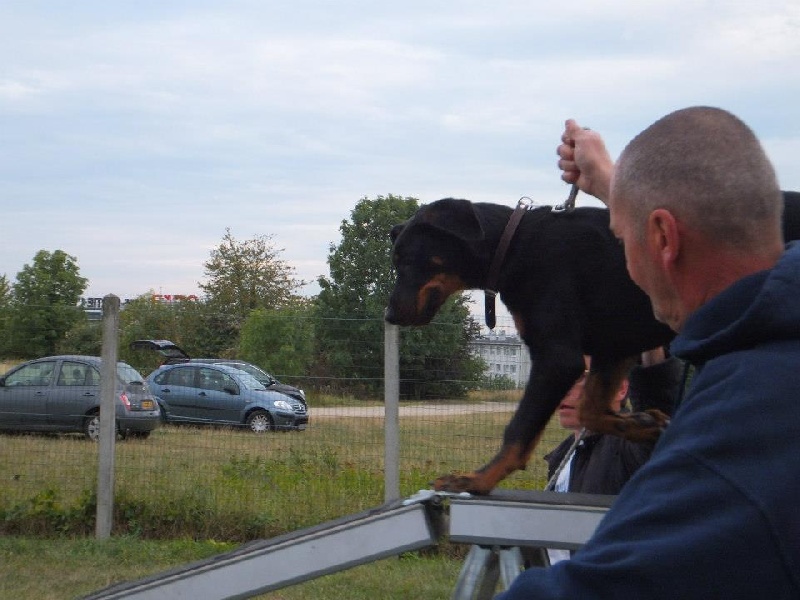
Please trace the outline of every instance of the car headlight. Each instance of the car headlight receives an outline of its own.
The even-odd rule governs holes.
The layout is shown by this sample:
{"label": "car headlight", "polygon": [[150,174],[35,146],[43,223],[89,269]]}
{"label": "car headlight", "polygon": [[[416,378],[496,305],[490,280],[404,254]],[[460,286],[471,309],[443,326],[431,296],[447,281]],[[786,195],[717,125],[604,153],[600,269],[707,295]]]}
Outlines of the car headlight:
{"label": "car headlight", "polygon": [[278,400],[273,403],[273,404],[276,409],[283,410],[288,412],[292,412],[292,408],[290,404],[286,401],[282,400]]}

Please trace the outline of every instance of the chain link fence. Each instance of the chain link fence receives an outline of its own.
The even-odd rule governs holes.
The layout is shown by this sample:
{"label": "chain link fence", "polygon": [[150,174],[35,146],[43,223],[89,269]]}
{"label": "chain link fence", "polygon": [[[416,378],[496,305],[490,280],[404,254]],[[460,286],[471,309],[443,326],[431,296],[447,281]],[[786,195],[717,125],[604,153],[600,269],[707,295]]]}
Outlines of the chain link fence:
{"label": "chain link fence", "polygon": [[[149,435],[118,436],[114,450],[113,535],[130,534],[151,537],[186,536],[238,541],[273,536],[380,505],[387,495],[385,473],[396,473],[399,496],[406,496],[428,487],[435,477],[453,471],[469,471],[486,463],[499,448],[503,431],[523,390],[492,387],[491,364],[483,381],[469,382],[469,392],[451,398],[437,393],[402,395],[415,375],[405,375],[397,384],[400,394],[397,412],[396,453],[387,453],[384,387],[384,339],[365,339],[360,342],[377,348],[368,364],[353,364],[351,377],[311,379],[305,372],[273,372],[282,382],[305,388],[309,420],[304,430],[255,432],[247,425],[179,425],[161,422]],[[47,386],[27,386],[22,410],[10,400],[20,387],[0,385],[0,417],[6,422],[0,437],[0,525],[3,533],[92,534],[96,509],[100,444],[86,439],[85,433],[42,433],[14,432],[28,422],[50,418],[43,409],[42,394],[49,395],[50,410],[59,400],[59,374],[54,374]],[[542,489],[547,475],[543,454],[568,435],[552,423],[526,471],[513,474],[502,487]],[[451,356],[427,356],[419,364],[447,364]],[[529,368],[525,349],[518,343],[514,348],[522,368]],[[0,365],[0,374],[8,374],[17,360]],[[343,329],[364,323],[350,319],[338,323]],[[399,349],[404,335],[415,335],[412,329],[399,329]],[[489,351],[485,343],[473,349],[476,355]],[[504,336],[500,348],[509,348],[509,336]],[[501,328],[513,332],[513,325],[500,323]]]}

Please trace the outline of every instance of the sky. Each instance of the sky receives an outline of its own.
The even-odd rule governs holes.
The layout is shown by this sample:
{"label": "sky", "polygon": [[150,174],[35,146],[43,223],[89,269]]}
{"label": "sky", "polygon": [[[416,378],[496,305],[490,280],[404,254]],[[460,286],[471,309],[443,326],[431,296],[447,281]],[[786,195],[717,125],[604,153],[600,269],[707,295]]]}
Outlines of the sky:
{"label": "sky", "polygon": [[[407,0],[403,2],[227,0],[48,1],[1,0],[0,13],[0,272],[12,282],[38,251],[60,249],[75,257],[89,284],[85,295],[197,294],[211,250],[219,245],[228,227],[238,241],[268,235],[309,296],[318,292],[317,277],[326,275],[329,246],[340,242],[339,226],[361,198],[392,194],[417,198],[422,204],[447,196],[514,206],[523,195],[541,204],[561,203],[569,193],[557,170],[555,150],[568,117],[601,133],[614,157],[635,134],[668,112],[691,105],[717,105],[735,113],[754,129],[776,167],[782,188],[800,190],[800,4],[795,0],[728,1],[679,0],[575,0],[571,2]],[[577,205],[598,203],[580,194]]]}

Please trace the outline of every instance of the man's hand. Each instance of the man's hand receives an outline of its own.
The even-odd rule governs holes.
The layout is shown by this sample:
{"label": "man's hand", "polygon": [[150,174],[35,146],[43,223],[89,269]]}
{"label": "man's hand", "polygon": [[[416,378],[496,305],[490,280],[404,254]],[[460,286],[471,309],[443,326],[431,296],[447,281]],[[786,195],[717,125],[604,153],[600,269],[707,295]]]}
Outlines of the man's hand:
{"label": "man's hand", "polygon": [[613,168],[613,163],[607,151],[601,136],[594,131],[580,127],[573,119],[566,121],[561,143],[556,150],[559,157],[558,166],[563,171],[561,177],[566,183],[577,184],[582,191],[596,197],[607,204],[610,190],[610,181]]}

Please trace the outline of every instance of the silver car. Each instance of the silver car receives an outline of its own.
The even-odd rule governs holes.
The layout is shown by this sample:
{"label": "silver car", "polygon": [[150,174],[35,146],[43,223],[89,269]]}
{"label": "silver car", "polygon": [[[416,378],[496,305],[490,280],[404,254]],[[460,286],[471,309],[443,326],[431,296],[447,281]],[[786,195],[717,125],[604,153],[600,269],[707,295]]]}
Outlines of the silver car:
{"label": "silver car", "polygon": [[[18,431],[80,432],[91,440],[97,440],[99,435],[100,391],[100,373],[101,359],[95,356],[63,355],[41,358],[20,364],[0,378],[0,429]],[[160,422],[160,409],[140,374],[128,364],[119,361],[117,365],[116,420],[119,435],[147,438]]]}

